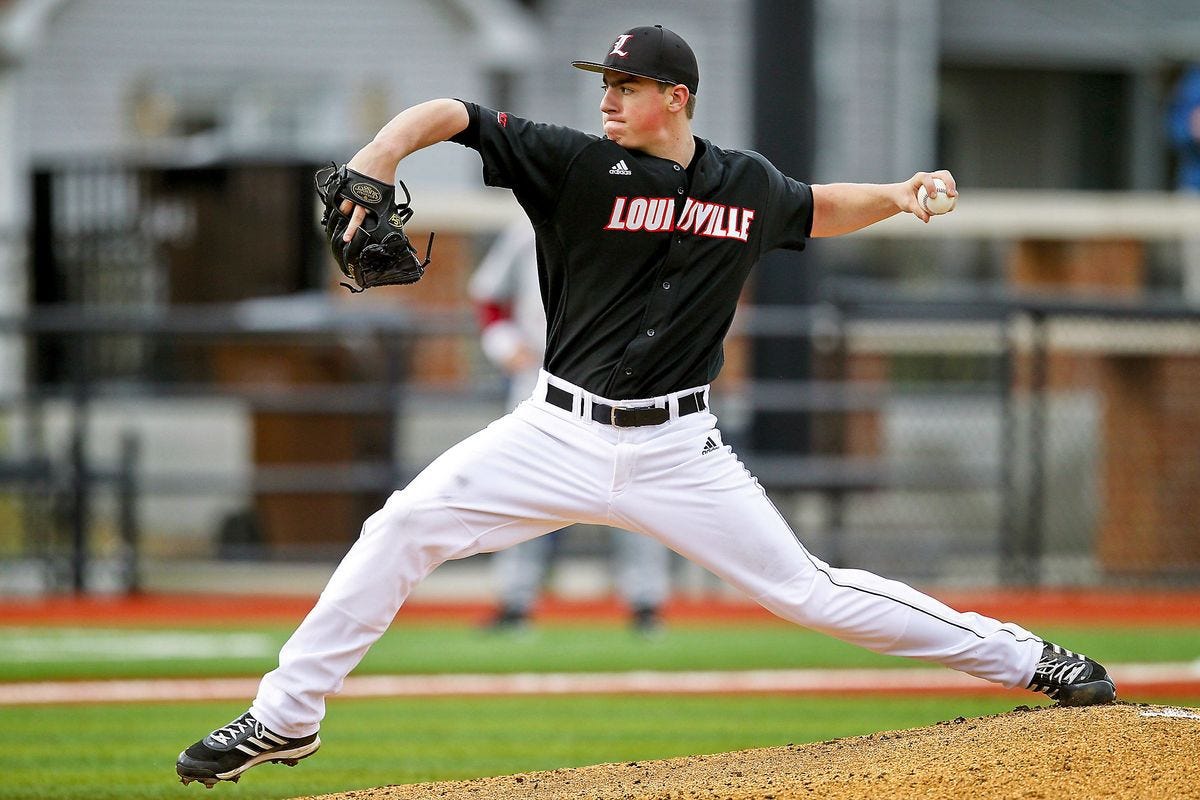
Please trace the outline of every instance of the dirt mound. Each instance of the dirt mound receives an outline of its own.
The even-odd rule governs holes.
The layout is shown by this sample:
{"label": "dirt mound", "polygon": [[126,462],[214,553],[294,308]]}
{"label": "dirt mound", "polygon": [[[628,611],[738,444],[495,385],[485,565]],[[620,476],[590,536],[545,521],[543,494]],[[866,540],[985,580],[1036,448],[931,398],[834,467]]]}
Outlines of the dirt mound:
{"label": "dirt mound", "polygon": [[953,799],[1092,797],[1121,798],[1200,798],[1200,710],[1169,707],[1119,704],[1092,708],[1020,708],[1005,714],[944,722],[924,728],[808,744],[666,760],[602,765],[465,781],[415,784],[325,796],[325,800],[510,800],[556,798],[599,800],[788,800],[794,798],[940,798]]}

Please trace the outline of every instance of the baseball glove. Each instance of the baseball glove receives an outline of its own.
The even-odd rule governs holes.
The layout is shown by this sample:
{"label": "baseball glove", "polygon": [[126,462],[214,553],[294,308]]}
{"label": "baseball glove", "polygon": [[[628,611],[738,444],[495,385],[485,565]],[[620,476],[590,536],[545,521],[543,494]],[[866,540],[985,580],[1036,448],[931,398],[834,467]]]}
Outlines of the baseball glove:
{"label": "baseball glove", "polygon": [[[321,221],[334,258],[344,275],[354,283],[341,283],[352,292],[360,292],[375,286],[412,284],[420,279],[429,263],[433,237],[431,232],[424,261],[420,260],[403,228],[413,214],[409,192],[402,181],[399,185],[404,195],[404,203],[396,203],[395,187],[348,168],[332,163],[316,173],[316,192],[325,206]],[[365,208],[368,213],[350,241],[345,243],[342,239],[351,217],[339,209],[345,199]]]}

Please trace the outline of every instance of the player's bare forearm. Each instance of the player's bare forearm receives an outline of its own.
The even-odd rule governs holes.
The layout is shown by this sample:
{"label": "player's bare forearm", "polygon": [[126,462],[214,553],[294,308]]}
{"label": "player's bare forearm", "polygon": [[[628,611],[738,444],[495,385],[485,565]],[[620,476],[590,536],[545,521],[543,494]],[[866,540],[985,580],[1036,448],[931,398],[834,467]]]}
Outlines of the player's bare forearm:
{"label": "player's bare forearm", "polygon": [[826,237],[842,235],[853,232],[890,217],[902,210],[899,199],[901,189],[895,184],[874,184],[836,183],[812,186],[814,208],[813,215],[812,237]]}
{"label": "player's bare forearm", "polygon": [[372,140],[357,153],[348,164],[350,168],[381,180],[393,180],[396,167],[407,156],[430,145],[447,140],[464,130],[470,121],[464,103],[450,99],[439,99],[425,102],[405,109],[385,125]]}
{"label": "player's bare forearm", "polygon": [[932,173],[919,172],[907,181],[889,184],[873,184],[843,183],[812,185],[814,209],[811,236],[815,238],[836,236],[854,232],[902,212],[911,213],[923,222],[928,222],[931,216],[917,201],[918,190],[923,184],[931,195],[937,193],[932,178],[937,177],[944,181],[951,196],[957,195],[953,177],[947,170],[940,170]]}

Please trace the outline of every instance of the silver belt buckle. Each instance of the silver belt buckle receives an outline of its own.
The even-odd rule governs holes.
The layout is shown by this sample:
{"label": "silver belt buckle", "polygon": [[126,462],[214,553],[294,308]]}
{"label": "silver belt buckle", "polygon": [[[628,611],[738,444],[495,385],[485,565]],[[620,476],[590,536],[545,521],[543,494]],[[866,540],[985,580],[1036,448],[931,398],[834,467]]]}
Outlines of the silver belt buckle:
{"label": "silver belt buckle", "polygon": [[614,427],[618,427],[616,419],[617,414],[619,407],[615,405],[610,407],[610,424]]}

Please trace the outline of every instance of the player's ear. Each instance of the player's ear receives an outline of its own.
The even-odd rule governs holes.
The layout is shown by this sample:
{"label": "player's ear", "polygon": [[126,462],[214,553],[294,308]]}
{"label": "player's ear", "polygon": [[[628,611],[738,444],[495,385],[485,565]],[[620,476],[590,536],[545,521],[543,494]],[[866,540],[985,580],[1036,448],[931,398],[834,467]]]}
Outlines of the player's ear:
{"label": "player's ear", "polygon": [[674,112],[682,111],[686,108],[688,100],[690,96],[690,92],[686,86],[682,84],[677,84],[670,88],[668,92],[668,109]]}

